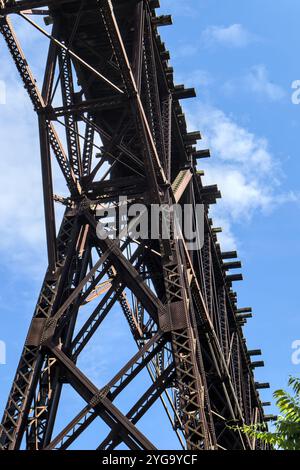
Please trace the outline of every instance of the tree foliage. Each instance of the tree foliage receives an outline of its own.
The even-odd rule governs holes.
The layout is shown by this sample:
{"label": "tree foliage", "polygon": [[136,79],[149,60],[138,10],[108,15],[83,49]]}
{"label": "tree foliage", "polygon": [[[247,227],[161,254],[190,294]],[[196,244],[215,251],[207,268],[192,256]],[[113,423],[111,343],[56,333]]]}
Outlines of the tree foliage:
{"label": "tree foliage", "polygon": [[241,430],[250,437],[258,439],[265,443],[270,445],[274,448],[285,450],[300,450],[300,378],[290,377],[288,384],[288,386],[292,388],[293,395],[283,390],[276,390],[273,395],[276,400],[276,404],[279,410],[280,414],[274,424],[274,431],[268,431],[265,425],[248,426],[247,424],[240,429]]}

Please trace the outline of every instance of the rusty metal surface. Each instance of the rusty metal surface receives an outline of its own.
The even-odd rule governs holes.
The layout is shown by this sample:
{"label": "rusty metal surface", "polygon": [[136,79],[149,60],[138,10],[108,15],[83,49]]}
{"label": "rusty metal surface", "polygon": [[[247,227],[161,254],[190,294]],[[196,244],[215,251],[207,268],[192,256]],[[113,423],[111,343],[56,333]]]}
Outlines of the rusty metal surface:
{"label": "rusty metal surface", "polygon": [[[221,195],[216,185],[205,187],[196,166],[198,159],[210,157],[209,150],[197,151],[195,145],[202,134],[188,131],[180,100],[195,97],[195,91],[174,83],[167,50],[160,37],[158,27],[172,24],[170,16],[156,16],[157,3],[150,0],[32,1],[21,0],[14,2],[4,1],[0,14],[0,29],[36,112],[38,113],[47,240],[49,265],[3,416],[0,432],[0,448],[5,449],[68,449],[97,418],[103,420],[111,431],[99,439],[99,449],[113,449],[123,442],[129,449],[154,449],[155,445],[138,428],[138,420],[151,413],[151,406],[159,399],[181,447],[193,450],[261,448],[261,444],[233,431],[227,424],[264,422],[265,417],[257,390],[269,385],[255,382],[253,369],[263,365],[262,361],[251,363],[251,358],[257,351],[248,352],[242,328],[250,309],[238,308],[233,283],[243,278],[240,274],[230,274],[231,269],[241,268],[235,252],[222,254],[208,209]],[[132,239],[127,235],[118,241],[97,238],[98,208],[104,204],[121,210],[118,200],[119,195],[127,195],[131,203],[163,204],[166,219],[173,222],[172,203],[204,204],[204,246],[191,253],[185,240],[180,240],[171,229],[170,239]],[[77,365],[77,359],[118,302],[128,325],[128,334],[132,336],[138,351],[103,388],[98,389]],[[43,86],[40,92],[8,17],[15,12],[50,40]],[[62,390],[66,382],[86,401],[85,407],[54,436],[56,418],[64,412],[60,407]],[[144,372],[150,376],[151,383],[140,396],[132,396],[134,404],[128,412],[122,413],[113,402],[120,393],[132,393],[131,383]],[[51,158],[56,158],[70,194],[66,199],[53,194]],[[39,13],[54,25],[51,35],[25,14],[30,8],[42,9]],[[66,205],[64,217],[57,237],[54,200]],[[93,306],[77,329],[78,318],[93,301]],[[58,126],[66,133],[61,141]],[[100,285],[108,286],[96,295]],[[120,234],[122,229],[116,225],[115,230]]]}

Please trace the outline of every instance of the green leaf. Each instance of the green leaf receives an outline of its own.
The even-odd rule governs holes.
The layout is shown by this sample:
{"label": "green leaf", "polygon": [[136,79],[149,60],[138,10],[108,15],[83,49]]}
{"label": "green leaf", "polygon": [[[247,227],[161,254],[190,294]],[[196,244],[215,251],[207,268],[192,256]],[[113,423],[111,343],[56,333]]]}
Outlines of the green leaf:
{"label": "green leaf", "polygon": [[276,404],[278,407],[281,414],[274,423],[275,432],[271,432],[264,423],[255,425],[245,425],[241,427],[231,427],[233,430],[242,432],[251,438],[255,438],[265,443],[270,445],[274,448],[285,450],[300,450],[300,378],[290,377],[287,385],[292,388],[294,397],[284,390],[276,390],[273,395],[276,400]]}

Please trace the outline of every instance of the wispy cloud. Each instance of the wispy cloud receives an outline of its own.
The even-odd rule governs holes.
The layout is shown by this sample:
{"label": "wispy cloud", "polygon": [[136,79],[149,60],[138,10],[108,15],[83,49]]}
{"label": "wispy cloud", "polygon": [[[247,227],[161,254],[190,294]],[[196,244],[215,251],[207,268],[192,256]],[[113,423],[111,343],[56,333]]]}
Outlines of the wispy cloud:
{"label": "wispy cloud", "polygon": [[243,75],[241,77],[229,80],[224,84],[223,89],[226,94],[232,95],[241,91],[254,94],[254,95],[272,102],[277,102],[283,100],[286,95],[286,91],[279,85],[275,83],[270,79],[268,70],[264,64],[254,66]]}
{"label": "wispy cloud", "polygon": [[[29,99],[16,73],[14,65],[7,54],[3,54],[0,79],[5,83],[6,95],[6,103],[0,106],[0,119],[1,123],[0,132],[1,152],[0,165],[0,216],[1,220],[0,229],[0,250],[3,264],[5,261],[11,269],[29,269],[33,276],[40,275],[40,271],[44,269],[46,249],[45,244],[45,234],[43,201],[37,119]],[[55,178],[56,187],[62,188],[62,179]],[[59,173],[54,165],[55,176]]]}
{"label": "wispy cloud", "polygon": [[246,85],[249,90],[267,97],[272,101],[277,101],[282,99],[286,94],[284,90],[278,85],[270,81],[267,69],[264,65],[257,65],[253,67],[245,78]]}
{"label": "wispy cloud", "polygon": [[200,52],[201,48],[206,47],[213,47],[220,46],[232,48],[244,48],[250,44],[258,41],[259,39],[256,35],[248,31],[240,24],[234,24],[227,26],[218,26],[212,25],[203,30],[199,37],[193,42],[186,42],[182,41],[178,46],[174,52],[174,58],[178,57],[182,58],[187,57],[194,56]]}
{"label": "wispy cloud", "polygon": [[[0,131],[1,148],[0,171],[0,183],[2,198],[0,198],[0,215],[1,219],[0,236],[2,246],[9,246],[16,239],[27,244],[37,245],[43,240],[42,220],[43,216],[39,154],[37,135],[38,136],[36,120],[27,98],[18,81],[6,78],[6,104],[0,107],[1,126]],[[29,115],[30,110],[33,116]]]}
{"label": "wispy cloud", "polygon": [[205,29],[202,34],[202,40],[207,46],[220,45],[228,47],[242,48],[257,40],[256,36],[248,31],[240,24],[234,24],[227,26],[216,26],[212,25]]}
{"label": "wispy cloud", "polygon": [[206,88],[210,86],[215,82],[215,78],[207,71],[202,69],[198,69],[191,71],[191,72],[188,77],[185,77],[179,74],[177,74],[177,81],[180,83],[185,83],[186,86],[191,87],[201,87]]}
{"label": "wispy cloud", "polygon": [[180,58],[189,57],[193,56],[198,53],[199,49],[199,44],[183,43],[178,45],[173,54],[174,58]]}

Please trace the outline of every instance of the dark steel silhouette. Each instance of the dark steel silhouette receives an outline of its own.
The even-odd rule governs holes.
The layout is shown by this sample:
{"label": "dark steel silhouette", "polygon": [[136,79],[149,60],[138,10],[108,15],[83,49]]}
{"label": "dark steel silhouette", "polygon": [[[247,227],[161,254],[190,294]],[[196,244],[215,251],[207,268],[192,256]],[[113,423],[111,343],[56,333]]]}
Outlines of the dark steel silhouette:
{"label": "dark steel silhouette", "polygon": [[[197,132],[188,132],[180,100],[196,96],[194,90],[174,83],[167,50],[158,33],[158,27],[171,24],[171,16],[156,16],[155,9],[160,6],[157,0],[83,0],[7,1],[0,1],[0,30],[37,114],[39,127],[47,243],[49,264],[1,423],[0,444],[2,449],[67,449],[95,419],[101,418],[110,428],[109,434],[99,439],[99,449],[114,449],[122,442],[130,449],[155,449],[154,445],[138,428],[139,421],[157,400],[161,401],[181,445],[188,449],[259,449],[261,444],[230,428],[237,425],[263,422],[265,418],[257,389],[267,385],[254,382],[253,368],[263,362],[251,363],[251,355],[247,349],[242,329],[252,309],[238,309],[231,283],[242,279],[241,275],[229,275],[227,271],[241,267],[235,252],[222,253],[209,214],[209,205],[215,203],[220,194],[216,186],[204,186],[196,161],[209,156],[209,150],[196,150],[195,146],[201,135]],[[186,241],[178,236],[178,228],[173,227],[169,239],[133,239],[116,224],[117,240],[97,237],[98,209],[104,206],[120,210],[119,197],[127,195],[129,206],[137,203],[162,205],[165,220],[175,222],[171,204],[204,204],[204,245],[202,249],[190,250]],[[116,304],[124,315],[137,346],[137,353],[103,388],[98,389],[76,365],[78,357]],[[38,87],[10,22],[9,15],[17,13],[50,40],[42,91]],[[63,416],[60,400],[63,384],[70,384],[87,404],[56,436],[53,429],[58,415]],[[149,372],[152,383],[141,396],[132,397],[136,402],[125,415],[113,403],[120,393],[126,394],[128,385],[144,370]],[[67,198],[53,194],[51,159],[57,160],[70,194]],[[64,216],[57,236],[54,207],[55,202],[65,205]],[[49,34],[37,18],[44,18],[46,25],[53,24]],[[140,223],[138,214],[129,221],[132,227]],[[78,320],[88,306],[88,312],[77,328]],[[66,133],[62,144],[61,129]]]}

